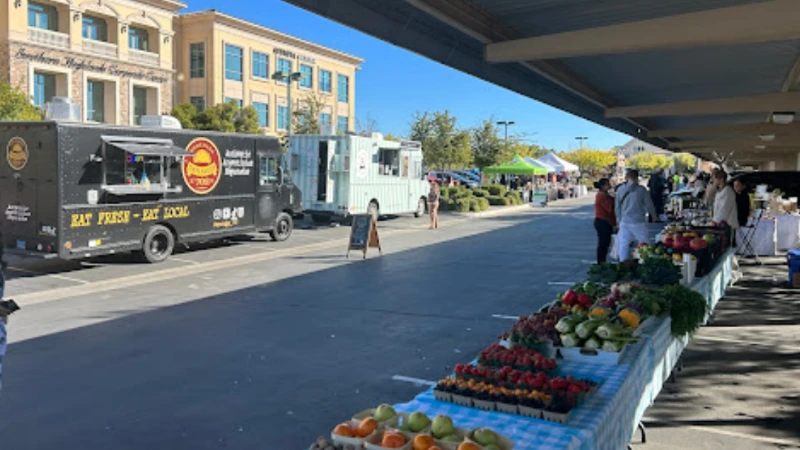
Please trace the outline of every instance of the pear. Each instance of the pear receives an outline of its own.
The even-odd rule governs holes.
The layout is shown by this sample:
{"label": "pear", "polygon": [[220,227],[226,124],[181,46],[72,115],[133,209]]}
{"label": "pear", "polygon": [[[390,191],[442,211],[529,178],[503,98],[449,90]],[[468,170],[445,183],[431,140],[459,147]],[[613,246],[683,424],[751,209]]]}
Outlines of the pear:
{"label": "pear", "polygon": [[417,411],[410,415],[408,421],[408,425],[411,431],[415,433],[419,432],[426,428],[431,422],[427,415],[421,412]]}
{"label": "pear", "polygon": [[435,417],[432,423],[432,432],[435,437],[440,438],[448,435],[453,434],[454,430],[453,423],[451,418],[445,415],[442,415]]}
{"label": "pear", "polygon": [[476,428],[473,433],[473,439],[479,444],[483,446],[487,446],[491,444],[497,444],[498,440],[497,434],[493,431],[487,428]]}
{"label": "pear", "polygon": [[379,422],[383,422],[392,418],[396,415],[396,412],[392,406],[388,404],[380,404],[376,409],[374,414],[374,418]]}

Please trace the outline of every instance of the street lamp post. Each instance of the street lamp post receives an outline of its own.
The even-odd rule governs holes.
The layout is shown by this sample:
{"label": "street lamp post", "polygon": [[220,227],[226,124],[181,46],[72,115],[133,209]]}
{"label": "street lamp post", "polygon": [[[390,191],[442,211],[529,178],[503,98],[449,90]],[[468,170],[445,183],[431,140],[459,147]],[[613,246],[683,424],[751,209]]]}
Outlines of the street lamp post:
{"label": "street lamp post", "polygon": [[515,123],[514,121],[499,121],[495,124],[504,126],[505,132],[504,132],[506,148],[508,145],[508,127],[516,124]]}
{"label": "street lamp post", "polygon": [[583,145],[584,141],[589,139],[587,138],[589,137],[580,136],[579,137],[575,137],[576,140],[579,140],[580,144],[579,150],[580,149],[584,148]]}
{"label": "street lamp post", "polygon": [[300,80],[303,76],[301,72],[288,73],[281,71],[276,71],[271,78],[277,81],[285,82],[287,86],[287,99],[288,105],[287,109],[288,113],[287,130],[287,137],[291,135],[292,127],[292,101],[291,86],[292,82]]}

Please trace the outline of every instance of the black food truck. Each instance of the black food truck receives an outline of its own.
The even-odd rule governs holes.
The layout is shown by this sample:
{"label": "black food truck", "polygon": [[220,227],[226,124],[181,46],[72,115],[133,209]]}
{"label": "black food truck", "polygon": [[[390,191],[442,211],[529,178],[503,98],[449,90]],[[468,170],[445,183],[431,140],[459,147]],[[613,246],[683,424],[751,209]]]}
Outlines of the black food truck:
{"label": "black food truck", "polygon": [[0,150],[5,149],[5,161],[0,160],[0,231],[5,252],[50,258],[74,259],[132,251],[138,252],[149,262],[161,262],[171,254],[176,244],[213,240],[255,231],[269,232],[274,240],[286,240],[292,232],[293,215],[300,213],[301,195],[283,168],[280,142],[274,137],[161,128],[127,127],[53,121],[37,122],[0,122]]}

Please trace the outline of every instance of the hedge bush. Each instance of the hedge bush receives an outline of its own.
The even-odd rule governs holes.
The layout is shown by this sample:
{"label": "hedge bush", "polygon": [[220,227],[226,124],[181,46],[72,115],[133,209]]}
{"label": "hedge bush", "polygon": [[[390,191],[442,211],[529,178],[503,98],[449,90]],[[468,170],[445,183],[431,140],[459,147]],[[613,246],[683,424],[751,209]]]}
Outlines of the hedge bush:
{"label": "hedge bush", "polygon": [[512,200],[506,197],[496,196],[489,196],[488,199],[489,204],[493,206],[505,206],[510,205]]}
{"label": "hedge bush", "polygon": [[484,187],[492,196],[503,196],[508,191],[506,187],[506,186],[501,185],[497,184],[492,184]]}
{"label": "hedge bush", "polygon": [[488,199],[480,197],[481,198],[474,198],[470,199],[470,210],[474,212],[479,212],[486,211],[489,207],[489,203]]}
{"label": "hedge bush", "polygon": [[461,198],[456,200],[455,201],[455,211],[458,212],[469,212],[470,210],[470,201],[473,199],[467,198]]}
{"label": "hedge bush", "polygon": [[482,188],[477,188],[472,190],[473,195],[474,197],[485,198],[491,195],[488,191]]}
{"label": "hedge bush", "polygon": [[449,197],[454,199],[458,199],[469,198],[473,196],[473,191],[465,187],[455,187],[451,189]]}

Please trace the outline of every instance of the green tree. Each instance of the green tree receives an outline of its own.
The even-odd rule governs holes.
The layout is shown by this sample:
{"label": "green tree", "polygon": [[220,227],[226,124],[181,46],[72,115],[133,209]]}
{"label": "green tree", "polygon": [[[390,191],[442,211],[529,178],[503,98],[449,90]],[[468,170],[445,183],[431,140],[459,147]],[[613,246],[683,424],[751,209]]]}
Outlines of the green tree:
{"label": "green tree", "polygon": [[251,104],[241,109],[234,120],[234,125],[236,133],[259,134],[260,130],[258,114],[255,108]]}
{"label": "green tree", "polygon": [[688,153],[677,153],[674,158],[674,162],[677,173],[690,173],[694,171],[696,163],[696,157]]}
{"label": "green tree", "polygon": [[195,121],[198,114],[195,105],[188,103],[182,103],[174,106],[170,114],[172,116],[176,118],[181,124],[182,128],[187,129],[196,129]]}
{"label": "green tree", "polygon": [[627,160],[627,167],[636,168],[644,172],[652,172],[661,169],[667,169],[673,165],[672,159],[666,156],[653,154],[654,153],[640,153]]}
{"label": "green tree", "polygon": [[469,166],[472,161],[472,150],[470,146],[471,137],[468,130],[459,130],[456,125],[456,118],[450,115],[449,111],[431,113],[415,114],[411,127],[410,139],[421,141],[425,163],[429,167],[437,169],[461,168]]}
{"label": "green tree", "polygon": [[325,99],[319,94],[314,93],[306,96],[300,100],[298,107],[292,114],[292,134],[302,134],[306,135],[313,134],[320,134],[321,130],[320,115],[325,105]]}
{"label": "green tree", "polygon": [[497,134],[497,129],[494,124],[494,120],[490,118],[489,120],[485,120],[481,126],[475,128],[471,131],[472,137],[471,143],[472,153],[475,165],[480,169],[503,162],[501,158],[504,154],[504,146],[502,141]]}
{"label": "green tree", "polygon": [[612,166],[616,161],[616,154],[612,151],[584,149],[567,152],[562,152],[559,156],[568,161],[579,166],[581,170],[586,171],[594,172],[601,169],[606,169]]}
{"label": "green tree", "polygon": [[206,109],[196,117],[195,122],[196,129],[201,130],[227,132],[231,133],[237,131],[234,122],[239,109],[234,101],[226,103],[221,103]]}
{"label": "green tree", "polygon": [[384,136],[384,140],[398,142],[402,140],[401,138],[395,136],[390,133]]}
{"label": "green tree", "polygon": [[5,121],[37,121],[42,120],[42,111],[31,103],[30,98],[18,87],[13,86],[8,83],[0,81],[0,120]]}

